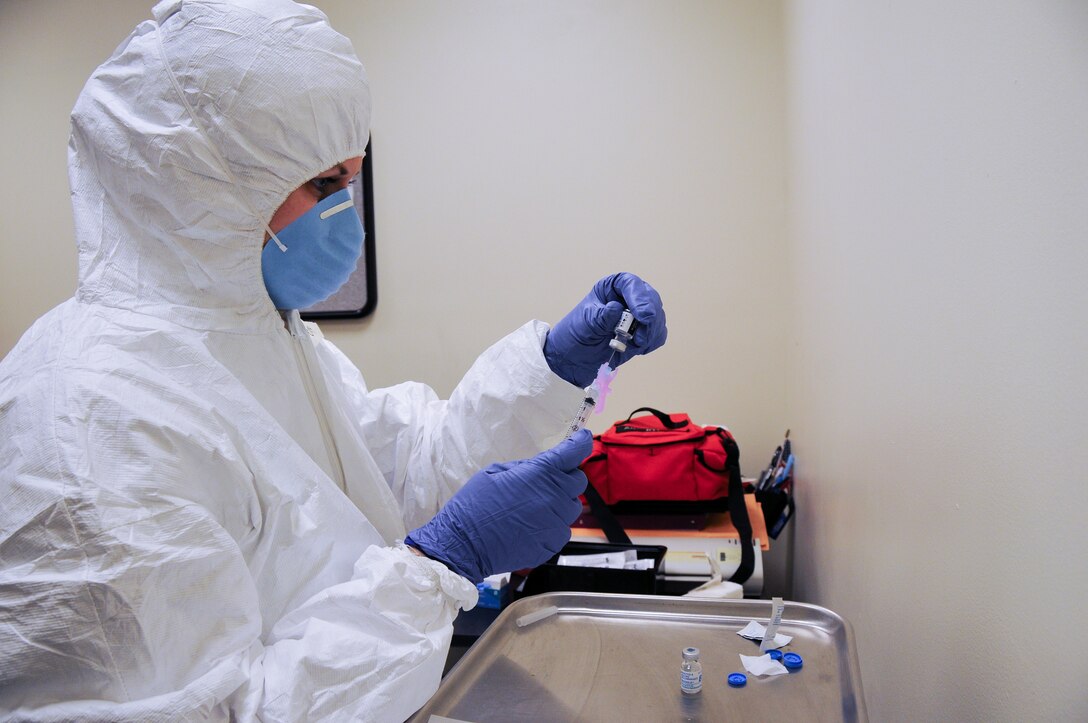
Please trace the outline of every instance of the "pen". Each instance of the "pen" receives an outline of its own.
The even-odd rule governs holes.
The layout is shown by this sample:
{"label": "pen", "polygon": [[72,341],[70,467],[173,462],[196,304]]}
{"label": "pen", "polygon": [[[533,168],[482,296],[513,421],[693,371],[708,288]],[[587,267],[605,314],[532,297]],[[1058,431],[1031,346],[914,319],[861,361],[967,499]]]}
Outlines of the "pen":
{"label": "pen", "polygon": [[779,487],[791,477],[794,464],[794,455],[790,453],[785,463],[775,476],[774,482],[772,488],[776,489]]}
{"label": "pen", "polygon": [[762,471],[757,486],[757,491],[762,491],[768,487],[774,480],[775,472],[783,452],[783,446],[779,445],[772,456],[772,460],[766,469]]}

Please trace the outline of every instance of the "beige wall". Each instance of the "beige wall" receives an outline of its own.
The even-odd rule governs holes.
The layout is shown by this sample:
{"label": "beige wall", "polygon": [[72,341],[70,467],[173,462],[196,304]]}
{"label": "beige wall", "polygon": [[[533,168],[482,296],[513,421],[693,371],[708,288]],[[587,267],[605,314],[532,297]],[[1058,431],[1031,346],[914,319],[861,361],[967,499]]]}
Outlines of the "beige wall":
{"label": "beige wall", "polygon": [[[765,285],[785,263],[785,131],[781,8],[778,2],[689,3],[679,7],[653,2],[328,2],[318,3],[353,41],[372,78],[379,305],[371,320],[324,324],[326,332],[359,364],[373,387],[419,378],[446,395],[482,349],[531,317],[555,322],[602,276],[615,270],[634,270],[660,288],[670,317],[670,343],[656,355],[624,367],[606,413],[592,421],[596,429],[642,404],[690,412],[698,421],[729,424],[748,453],[747,474],[770,452],[783,429],[785,342],[777,330],[787,316],[786,296]],[[35,318],[73,292],[76,260],[66,190],[67,116],[84,79],[137,22],[149,15],[150,2],[53,2],[0,3],[0,77],[5,112],[0,115],[1,190],[7,202],[0,231],[0,354],[6,353]]]}
{"label": "beige wall", "polygon": [[1088,285],[1088,4],[1081,2],[881,3],[799,0],[791,4],[786,45],[790,48],[792,261],[796,286],[793,421],[803,464],[795,582],[796,596],[836,609],[855,625],[871,716],[879,721],[1088,721],[1088,630],[1083,609],[1088,592],[1088,486],[1084,435],[1088,413]]}
{"label": "beige wall", "polygon": [[[323,323],[324,331],[360,366],[372,387],[417,378],[446,396],[481,350],[532,317],[557,322],[602,275],[623,269],[639,273],[660,289],[669,315],[670,342],[660,352],[623,367],[605,411],[589,423],[597,432],[640,405],[689,412],[698,422],[727,424],[740,440],[746,474],[755,475],[788,425],[784,415],[789,288],[777,278],[786,268],[785,88],[781,3],[758,0],[673,4],[616,0],[560,3],[329,0],[317,3],[352,41],[370,73],[374,98],[373,139],[379,304],[368,320]],[[0,158],[0,196],[8,202],[0,224],[0,355],[6,354],[34,319],[73,293],[76,265],[66,181],[67,116],[86,77],[149,11],[152,2],[0,1]],[[768,558],[768,590],[788,591],[785,555]]]}
{"label": "beige wall", "polygon": [[[618,0],[559,2],[328,1],[317,3],[353,42],[370,73],[374,98],[373,141],[379,305],[367,321],[325,322],[324,331],[360,365],[372,387],[418,378],[446,396],[482,349],[531,317],[556,322],[601,276],[621,269],[640,273],[661,290],[669,316],[670,343],[656,354],[623,367],[605,411],[589,423],[597,432],[640,405],[689,412],[698,422],[727,424],[741,441],[745,474],[755,475],[790,422],[785,418],[789,287],[779,278],[786,268],[785,88],[781,3],[760,0],[674,3]],[[77,271],[66,188],[67,115],[86,77],[148,12],[152,2],[0,1],[0,158],[0,194],[9,202],[0,224],[0,355],[5,354],[34,319],[72,294]],[[789,593],[788,562],[784,546],[766,559],[767,591]]]}
{"label": "beige wall", "polygon": [[[368,320],[324,323],[323,330],[359,364],[372,387],[417,378],[446,396],[481,350],[530,318],[556,322],[605,274],[624,269],[641,274],[661,290],[670,320],[670,343],[658,353],[624,367],[604,413],[590,420],[597,432],[640,405],[688,412],[699,422],[727,424],[739,438],[747,474],[754,476],[784,430],[788,287],[775,279],[785,268],[785,92],[781,2],[670,3],[613,1],[575,2],[318,2],[353,43],[368,69],[374,94],[373,143],[379,304]],[[76,272],[65,164],[68,113],[87,75],[149,11],[151,2],[16,2],[0,2],[0,153],[4,159],[0,189],[9,206],[0,223],[0,352],[4,355],[35,318],[73,293]],[[789,591],[785,555],[768,558],[768,590]]]}
{"label": "beige wall", "polygon": [[[873,720],[1088,719],[1082,602],[1088,589],[1084,422],[1088,407],[1085,377],[1088,160],[1088,22],[1082,2],[992,3],[901,5],[794,0],[785,19],[777,2],[586,2],[319,2],[354,43],[372,75],[380,302],[371,320],[324,325],[376,385],[423,378],[445,394],[481,348],[530,316],[556,321],[601,274],[623,267],[643,274],[661,288],[671,320],[668,347],[623,369],[607,417],[643,403],[690,411],[698,420],[727,422],[740,437],[747,474],[754,474],[786,426],[793,427],[801,460],[795,597],[835,608],[854,623]],[[6,353],[33,319],[72,293],[76,271],[64,165],[68,112],[85,78],[148,10],[150,2],[0,1],[0,198],[0,354]]]}
{"label": "beige wall", "polygon": [[784,342],[773,329],[788,316],[783,298],[761,293],[767,270],[785,265],[784,86],[780,7],[775,3],[692,3],[677,7],[655,2],[435,2],[386,3],[325,2],[333,23],[351,36],[369,69],[375,101],[373,125],[379,282],[379,309],[370,322],[326,325],[327,332],[359,362],[373,385],[419,377],[446,394],[481,349],[530,317],[555,322],[602,276],[616,270],[633,270],[659,286],[669,314],[670,342],[660,353],[623,367],[607,412],[592,423],[599,430],[624,412],[646,404],[691,412],[697,419],[733,425],[753,459],[766,457],[786,423],[781,415]]}
{"label": "beige wall", "polygon": [[149,17],[150,2],[142,1],[95,3],[68,1],[0,0],[0,198],[3,204],[0,213],[0,356],[5,355],[38,316],[74,294],[77,262],[68,185],[66,154],[70,112],[77,96],[91,71],[103,61],[140,20]]}

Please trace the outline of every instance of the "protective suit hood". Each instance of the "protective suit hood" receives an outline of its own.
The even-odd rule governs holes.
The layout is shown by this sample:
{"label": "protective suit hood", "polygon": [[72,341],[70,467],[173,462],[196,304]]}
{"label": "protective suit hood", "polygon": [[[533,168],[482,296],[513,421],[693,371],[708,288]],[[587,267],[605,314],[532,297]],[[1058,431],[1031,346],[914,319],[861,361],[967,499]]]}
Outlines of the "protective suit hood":
{"label": "protective suit hood", "polygon": [[290,192],[325,169],[364,152],[369,132],[370,96],[366,73],[347,39],[332,29],[320,10],[286,0],[167,0],[154,7],[155,19],[141,23],[87,82],[73,110],[69,148],[69,168],[79,256],[79,300],[164,316],[195,329],[259,330],[280,322],[262,282],[260,262],[264,225]]}

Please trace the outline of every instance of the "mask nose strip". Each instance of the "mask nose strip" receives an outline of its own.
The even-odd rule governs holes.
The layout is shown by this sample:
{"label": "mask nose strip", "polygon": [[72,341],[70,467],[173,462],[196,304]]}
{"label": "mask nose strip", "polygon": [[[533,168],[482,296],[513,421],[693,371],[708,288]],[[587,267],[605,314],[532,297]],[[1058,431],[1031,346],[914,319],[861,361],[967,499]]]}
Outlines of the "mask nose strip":
{"label": "mask nose strip", "polygon": [[353,201],[350,199],[325,210],[320,213],[320,219],[324,220],[331,216],[348,209],[352,207]]}

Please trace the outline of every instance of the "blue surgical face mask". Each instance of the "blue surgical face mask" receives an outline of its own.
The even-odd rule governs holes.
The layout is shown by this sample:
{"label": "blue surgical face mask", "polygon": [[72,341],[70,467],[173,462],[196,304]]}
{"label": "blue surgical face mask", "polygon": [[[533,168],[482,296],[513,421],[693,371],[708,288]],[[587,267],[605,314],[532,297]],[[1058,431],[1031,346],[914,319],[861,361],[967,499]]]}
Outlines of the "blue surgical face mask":
{"label": "blue surgical face mask", "polygon": [[304,309],[328,298],[346,282],[355,269],[362,250],[364,235],[362,223],[347,189],[343,189],[323,199],[312,209],[288,225],[266,243],[262,255],[262,272],[266,288],[277,309]]}

